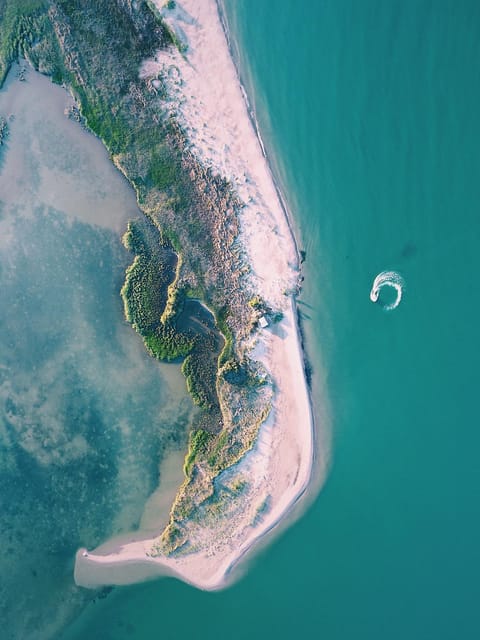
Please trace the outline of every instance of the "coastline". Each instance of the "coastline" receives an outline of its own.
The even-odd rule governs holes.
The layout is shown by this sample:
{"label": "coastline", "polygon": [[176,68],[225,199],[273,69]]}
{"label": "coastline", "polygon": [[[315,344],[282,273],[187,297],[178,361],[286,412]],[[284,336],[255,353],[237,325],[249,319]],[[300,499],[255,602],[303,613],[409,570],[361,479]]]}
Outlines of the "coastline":
{"label": "coastline", "polygon": [[[192,0],[184,0],[180,9],[195,21],[188,25],[189,48],[182,64],[182,56],[171,52],[155,61],[156,65],[176,64],[185,76],[190,72],[190,81],[202,84],[206,77],[214,77],[206,62],[215,55],[220,59],[224,48],[223,73],[216,81],[228,89],[223,111],[210,104],[223,132],[233,130],[232,139],[222,139],[205,116],[199,105],[185,103],[179,119],[193,145],[214,170],[230,180],[246,204],[241,216],[241,243],[254,270],[250,282],[273,307],[281,309],[283,318],[278,327],[270,327],[261,333],[257,332],[250,348],[253,359],[262,362],[274,381],[276,391],[272,413],[260,429],[255,447],[235,466],[251,477],[264,475],[258,483],[257,495],[264,494],[272,501],[268,511],[256,526],[238,518],[231,526],[237,535],[229,543],[186,555],[163,557],[150,555],[153,540],[140,540],[139,531],[121,543],[104,543],[98,553],[77,552],[75,579],[78,585],[93,587],[106,584],[126,584],[165,575],[174,576],[197,587],[208,590],[221,589],[231,582],[239,565],[275,529],[280,529],[305,495],[310,485],[315,458],[315,429],[311,398],[305,374],[304,352],[298,321],[295,295],[298,289],[300,256],[287,207],[274,177],[233,56],[218,0],[206,0],[199,9]],[[215,50],[208,52],[202,48],[201,37],[195,38],[206,25],[210,29],[207,40]],[[158,70],[151,61],[142,72],[154,78]],[[230,147],[238,143],[242,135],[247,141],[237,152],[230,153]],[[207,132],[209,142],[195,134],[203,117],[202,133]],[[186,91],[178,91],[178,110]],[[249,167],[255,167],[257,181],[248,172]],[[223,156],[214,153],[223,144]],[[277,242],[269,242],[274,233]],[[240,105],[237,97],[242,94]]]}
{"label": "coastline", "polygon": [[233,63],[235,69],[238,82],[241,90],[247,113],[258,141],[262,154],[266,161],[275,190],[290,230],[297,255],[298,264],[301,265],[301,256],[296,234],[294,230],[294,222],[281,189],[273,173],[272,166],[260,130],[253,106],[252,106],[239,69],[239,62],[236,58],[234,48],[232,47],[230,34],[224,8],[222,4],[222,0],[215,0],[219,19],[225,38],[230,57]]}

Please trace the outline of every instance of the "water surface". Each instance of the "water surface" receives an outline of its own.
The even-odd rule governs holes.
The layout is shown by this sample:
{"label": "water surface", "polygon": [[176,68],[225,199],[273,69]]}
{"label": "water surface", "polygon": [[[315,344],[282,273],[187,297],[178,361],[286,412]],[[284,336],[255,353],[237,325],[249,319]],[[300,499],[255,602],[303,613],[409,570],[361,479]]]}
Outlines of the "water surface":
{"label": "water surface", "polygon": [[[99,595],[74,587],[73,558],[78,546],[95,547],[108,537],[136,528],[141,521],[148,528],[168,515],[168,505],[154,494],[159,481],[178,486],[182,479],[181,465],[168,465],[168,479],[159,467],[164,458],[177,460],[186,445],[186,430],[192,405],[178,366],[161,365],[148,356],[139,337],[124,320],[120,291],[126,267],[132,259],[120,242],[127,220],[140,215],[133,191],[113,165],[101,143],[63,113],[72,102],[64,91],[30,70],[22,83],[13,70],[0,94],[0,114],[8,120],[9,136],[0,151],[0,543],[0,614],[3,632],[8,639],[53,637],[69,617],[80,610],[85,601]],[[152,508],[143,514],[147,499]]]}
{"label": "water surface", "polygon": [[[479,632],[480,515],[478,503],[480,441],[477,404],[479,336],[476,275],[479,271],[478,236],[480,105],[480,5],[476,1],[430,0],[322,0],[317,2],[230,0],[226,3],[232,31],[241,52],[242,72],[307,253],[302,304],[317,395],[325,379],[333,418],[333,464],[327,485],[305,517],[263,553],[240,583],[221,594],[205,594],[170,580],[127,589],[87,619],[74,638],[142,639],[156,637],[221,639],[316,637],[331,640],[436,640],[477,639]],[[399,308],[387,313],[368,298],[375,276],[383,270],[398,270],[406,281],[405,293]]]}

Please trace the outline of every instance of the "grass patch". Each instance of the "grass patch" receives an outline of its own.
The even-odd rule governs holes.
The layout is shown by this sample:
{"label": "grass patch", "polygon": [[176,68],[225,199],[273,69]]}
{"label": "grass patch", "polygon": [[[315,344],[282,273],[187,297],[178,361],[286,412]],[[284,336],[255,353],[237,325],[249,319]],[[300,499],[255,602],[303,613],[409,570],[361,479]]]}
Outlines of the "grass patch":
{"label": "grass patch", "polygon": [[224,346],[218,360],[218,367],[222,366],[226,362],[233,356],[233,333],[228,325],[227,320],[230,311],[228,307],[224,306],[215,315],[217,325],[223,336],[224,336],[225,342]]}
{"label": "grass patch", "polygon": [[[129,223],[127,231],[123,237],[123,242],[126,248],[135,254],[134,262],[127,268],[125,282],[121,290],[121,295],[123,299],[126,319],[131,323],[135,330],[145,338],[154,336],[160,325],[161,317],[166,304],[168,293],[168,288],[174,276],[177,259],[173,251],[168,246],[162,245],[161,237],[156,227],[146,219]],[[171,342],[171,331],[164,335]]]}
{"label": "grass patch", "polygon": [[194,339],[177,331],[174,326],[165,325],[167,326],[160,325],[155,332],[144,337],[144,342],[147,349],[151,355],[162,361],[175,361],[186,357],[193,350],[195,342]]}
{"label": "grass patch", "polygon": [[188,451],[184,464],[184,472],[187,477],[191,475],[193,467],[199,457],[207,453],[209,445],[214,437],[212,434],[207,431],[202,429],[191,432],[190,437]]}
{"label": "grass patch", "polygon": [[35,42],[39,41],[49,27],[46,15],[47,3],[43,0],[3,0],[0,5],[0,88],[11,65],[18,57],[26,55]]}

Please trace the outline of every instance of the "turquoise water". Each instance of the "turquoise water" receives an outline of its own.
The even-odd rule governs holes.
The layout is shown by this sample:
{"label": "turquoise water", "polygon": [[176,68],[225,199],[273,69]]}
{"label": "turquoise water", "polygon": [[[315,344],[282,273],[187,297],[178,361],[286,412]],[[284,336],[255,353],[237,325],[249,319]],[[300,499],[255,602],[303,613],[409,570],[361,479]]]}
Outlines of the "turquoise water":
{"label": "turquoise water", "polygon": [[69,101],[66,93],[32,70],[21,83],[13,69],[0,95],[0,114],[9,121],[9,136],[0,150],[0,544],[0,612],[2,640],[42,640],[50,637],[99,593],[78,589],[73,582],[73,558],[79,546],[95,547],[109,537],[138,527],[145,502],[166,474],[158,468],[172,450],[184,452],[191,406],[179,366],[162,365],[148,356],[140,338],[124,320],[120,292],[126,268],[132,259],[119,240],[128,220],[140,215],[132,190],[111,163],[101,143],[63,115]]}
{"label": "turquoise water", "polygon": [[[243,73],[307,252],[303,309],[317,395],[321,380],[325,378],[333,421],[333,462],[328,482],[307,515],[258,558],[242,581],[224,593],[206,594],[170,580],[123,590],[89,613],[74,637],[112,639],[177,638],[220,639],[316,637],[331,640],[461,639],[479,638],[480,513],[478,505],[480,474],[477,397],[478,319],[478,241],[480,105],[480,6],[478,2],[374,1],[229,0],[227,8],[233,34],[240,46]],[[397,269],[407,282],[403,301],[397,309],[387,314],[368,300],[375,275],[385,269]]]}

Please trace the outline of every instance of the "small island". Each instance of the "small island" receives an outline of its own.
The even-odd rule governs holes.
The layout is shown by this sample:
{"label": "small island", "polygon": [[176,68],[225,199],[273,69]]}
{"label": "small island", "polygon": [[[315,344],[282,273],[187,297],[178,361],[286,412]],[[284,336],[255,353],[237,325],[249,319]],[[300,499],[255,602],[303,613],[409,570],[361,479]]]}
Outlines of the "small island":
{"label": "small island", "polygon": [[[220,589],[230,581],[239,561],[289,515],[310,484],[314,454],[314,426],[295,300],[301,285],[301,259],[282,197],[273,179],[257,127],[233,61],[219,7],[214,0],[193,1],[71,0],[17,2],[7,0],[0,25],[0,83],[16,60],[24,57],[32,67],[69,91],[75,102],[70,116],[102,140],[113,162],[132,186],[144,218],[130,222],[122,240],[132,257],[121,292],[126,320],[140,336],[151,358],[181,364],[187,387],[195,405],[183,467],[184,479],[171,506],[169,522],[149,538],[140,531],[103,543],[98,550],[78,550],[74,581],[84,587],[130,583],[169,574],[204,589]],[[1,136],[7,137],[7,123],[0,122]]]}

